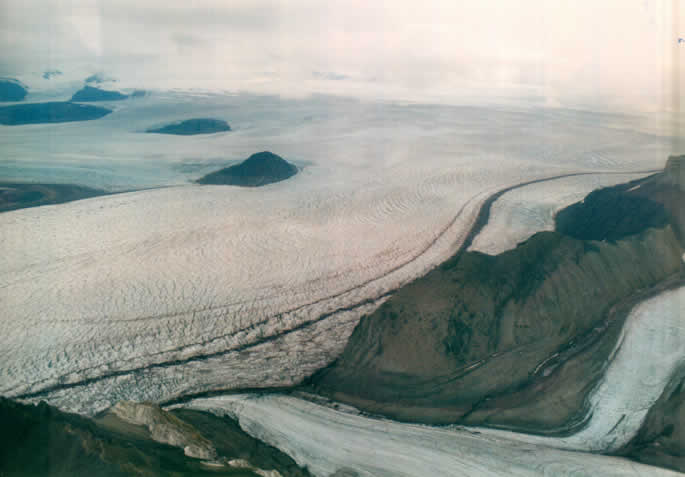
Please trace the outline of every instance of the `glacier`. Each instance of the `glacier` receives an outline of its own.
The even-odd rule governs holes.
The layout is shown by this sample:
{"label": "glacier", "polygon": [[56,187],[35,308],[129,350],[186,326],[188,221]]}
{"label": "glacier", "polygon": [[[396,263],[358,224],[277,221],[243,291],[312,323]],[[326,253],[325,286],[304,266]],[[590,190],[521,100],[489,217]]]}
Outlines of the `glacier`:
{"label": "glacier", "polygon": [[[99,120],[81,123],[3,127],[0,175],[8,179],[76,183],[120,193],[64,204],[0,213],[0,393],[9,397],[47,401],[63,409],[92,415],[121,400],[167,402],[212,391],[291,386],[337,357],[360,317],[374,309],[396,288],[421,275],[453,254],[465,239],[484,200],[496,191],[524,182],[575,173],[591,173],[588,180],[569,181],[563,188],[536,184],[546,204],[559,204],[572,190],[625,175],[662,167],[675,140],[636,128],[634,118],[577,111],[485,108],[366,102],[331,97],[287,98],[167,91],[115,103],[113,113]],[[253,190],[231,187],[194,185],[193,180],[208,172],[267,148],[299,166],[301,172],[289,180]],[[198,137],[160,137],[142,131],[157,124],[197,115],[227,119],[234,131]]]}
{"label": "glacier", "polygon": [[185,406],[236,417],[247,432],[289,454],[301,465],[305,465],[317,476],[328,476],[343,468],[352,470],[361,476],[484,475],[599,475],[607,476],[638,475],[681,475],[676,472],[645,466],[620,458],[599,455],[594,453],[616,451],[635,435],[645,416],[675,372],[685,366],[685,320],[682,315],[685,287],[664,292],[637,305],[630,313],[605,375],[591,395],[590,417],[581,430],[567,437],[544,437],[486,428],[451,426],[435,427],[395,422],[361,415],[349,406],[324,405],[295,396],[277,395],[243,395],[196,399]]}
{"label": "glacier", "polygon": [[586,453],[581,453],[518,441],[514,436],[498,436],[483,434],[476,430],[465,428],[443,428],[403,423],[359,415],[348,409],[339,410],[292,396],[278,395],[237,395],[196,400],[188,405],[192,408],[235,417],[246,432],[286,452],[301,466],[306,466],[312,474],[318,477],[328,477],[343,469],[361,477],[415,477],[428,475],[482,477],[487,476],[603,476],[610,477],[642,475],[659,476],[677,476],[678,472],[643,465],[625,459]]}

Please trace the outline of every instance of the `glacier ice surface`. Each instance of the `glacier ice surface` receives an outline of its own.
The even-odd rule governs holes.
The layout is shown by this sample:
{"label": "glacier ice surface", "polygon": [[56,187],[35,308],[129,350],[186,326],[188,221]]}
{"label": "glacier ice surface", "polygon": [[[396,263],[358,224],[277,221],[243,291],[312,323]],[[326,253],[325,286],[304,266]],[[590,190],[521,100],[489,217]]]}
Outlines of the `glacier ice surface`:
{"label": "glacier ice surface", "polygon": [[[0,129],[3,145],[0,173],[5,179],[70,182],[117,191],[150,187],[154,188],[0,214],[0,395],[40,398],[66,409],[91,415],[121,399],[161,401],[212,390],[292,385],[339,354],[360,316],[376,307],[390,291],[422,274],[451,255],[467,234],[484,199],[495,191],[522,182],[574,172],[627,172],[661,167],[672,146],[670,139],[609,124],[603,115],[553,110],[506,111],[484,108],[369,103],[333,98],[286,99],[243,95],[193,95],[161,91],[139,99],[119,102],[114,112],[101,120],[83,123],[21,126]],[[256,189],[191,184],[208,171],[267,148],[303,168],[290,180]],[[227,134],[170,138],[141,133],[150,126],[195,116],[225,118],[235,129]]]}

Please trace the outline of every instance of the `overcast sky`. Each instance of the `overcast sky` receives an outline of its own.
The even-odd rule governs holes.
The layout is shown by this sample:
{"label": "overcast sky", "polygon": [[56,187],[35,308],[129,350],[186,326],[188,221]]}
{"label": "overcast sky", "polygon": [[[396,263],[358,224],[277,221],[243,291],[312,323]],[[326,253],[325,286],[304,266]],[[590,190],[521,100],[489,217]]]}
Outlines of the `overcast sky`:
{"label": "overcast sky", "polygon": [[56,68],[64,71],[103,72],[140,86],[191,87],[301,95],[319,92],[403,100],[460,102],[464,99],[490,101],[518,99],[551,105],[604,109],[672,110],[679,108],[681,65],[685,60],[685,43],[678,44],[678,37],[685,37],[685,3],[678,0],[596,0],[592,1],[540,0],[424,0],[420,1],[212,0],[172,2],[168,0],[75,0],[71,1],[3,0],[0,4],[1,74],[16,75]]}

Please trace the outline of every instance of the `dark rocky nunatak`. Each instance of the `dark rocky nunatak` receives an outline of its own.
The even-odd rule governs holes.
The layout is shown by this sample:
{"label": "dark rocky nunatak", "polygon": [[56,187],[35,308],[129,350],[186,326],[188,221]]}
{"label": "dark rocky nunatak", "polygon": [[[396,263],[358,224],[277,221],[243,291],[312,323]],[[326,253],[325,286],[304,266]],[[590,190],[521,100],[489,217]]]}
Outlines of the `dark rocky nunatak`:
{"label": "dark rocky nunatak", "polygon": [[86,86],[78,91],[72,96],[71,101],[78,102],[112,101],[123,100],[129,96],[116,91],[109,91],[89,86]]}
{"label": "dark rocky nunatak", "polygon": [[227,122],[219,119],[203,118],[195,118],[169,124],[158,128],[149,129],[145,132],[152,133],[182,135],[211,134],[219,132],[230,131],[231,129]]}
{"label": "dark rocky nunatak", "polygon": [[26,88],[19,81],[11,79],[0,79],[0,101],[20,101],[24,99],[28,92]]}
{"label": "dark rocky nunatak", "polygon": [[45,123],[54,123],[92,120],[100,118],[110,113],[110,109],[95,106],[76,104],[68,102],[47,102],[41,103],[20,104],[0,107],[0,124],[7,125],[19,125]]}
{"label": "dark rocky nunatak", "polygon": [[251,187],[255,187],[281,181],[287,179],[296,174],[298,170],[296,166],[286,161],[279,156],[267,151],[254,154],[240,164],[234,165],[206,175],[197,181],[199,184],[233,185]]}

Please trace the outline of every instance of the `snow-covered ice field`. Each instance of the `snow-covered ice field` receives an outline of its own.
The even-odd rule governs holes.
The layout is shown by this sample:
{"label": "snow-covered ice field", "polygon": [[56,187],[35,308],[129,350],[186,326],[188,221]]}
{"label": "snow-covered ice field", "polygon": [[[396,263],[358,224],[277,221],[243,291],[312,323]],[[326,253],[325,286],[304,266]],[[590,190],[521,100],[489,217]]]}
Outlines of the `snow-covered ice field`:
{"label": "snow-covered ice field", "polygon": [[[43,399],[68,410],[92,414],[122,399],[163,401],[210,390],[292,385],[335,358],[360,317],[378,305],[386,293],[420,275],[452,254],[468,232],[482,202],[493,192],[518,183],[575,172],[626,173],[662,168],[674,140],[630,129],[631,121],[620,116],[560,110],[518,110],[369,103],[324,97],[296,100],[240,95],[202,95],[173,92],[113,104],[116,112],[92,122],[4,127],[0,129],[4,155],[0,162],[0,178],[75,183],[117,191],[144,188],[152,189],[0,214],[0,394]],[[256,189],[194,185],[190,182],[209,171],[267,149],[301,166],[301,173],[290,180]],[[140,133],[148,127],[187,117],[215,117],[227,120],[235,131],[204,136],[184,137]],[[560,204],[575,188],[573,181],[565,186],[531,189],[531,196],[548,204]],[[600,181],[620,181],[614,174]],[[586,191],[587,180],[576,185]]]}

